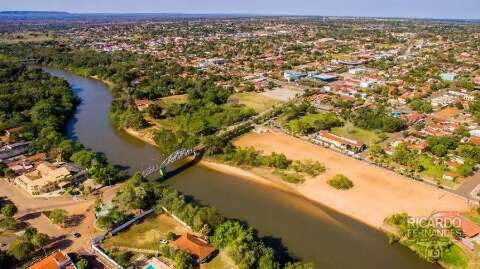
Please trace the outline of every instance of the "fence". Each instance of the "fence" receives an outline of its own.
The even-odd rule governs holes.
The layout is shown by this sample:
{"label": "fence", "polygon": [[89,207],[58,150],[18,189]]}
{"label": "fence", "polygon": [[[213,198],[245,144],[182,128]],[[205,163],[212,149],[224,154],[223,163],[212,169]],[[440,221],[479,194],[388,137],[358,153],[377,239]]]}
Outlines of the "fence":
{"label": "fence", "polygon": [[142,213],[130,220],[113,229],[112,228],[111,234],[114,235],[122,231],[139,220],[140,220],[146,216],[154,212],[154,209],[150,209]]}

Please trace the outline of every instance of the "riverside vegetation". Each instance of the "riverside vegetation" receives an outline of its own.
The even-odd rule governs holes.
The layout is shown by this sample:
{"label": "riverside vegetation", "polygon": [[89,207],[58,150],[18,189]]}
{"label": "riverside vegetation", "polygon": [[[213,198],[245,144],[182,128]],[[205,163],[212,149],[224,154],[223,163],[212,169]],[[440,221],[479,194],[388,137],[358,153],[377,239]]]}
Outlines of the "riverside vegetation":
{"label": "riverside vegetation", "polygon": [[[154,91],[160,87],[131,87],[141,74],[134,73],[135,65],[145,65],[147,61],[160,67],[154,68],[157,73],[169,64],[163,62],[159,63],[151,58],[123,53],[110,55],[97,53],[92,51],[65,51],[57,46],[42,46],[19,44],[15,46],[0,46],[0,53],[6,54],[21,58],[32,57],[40,57],[39,63],[70,70],[76,73],[113,81],[113,93],[115,97],[109,117],[121,127],[143,128],[146,124],[141,113],[133,107],[132,100],[137,97],[155,98],[160,96],[169,95],[176,89],[180,92],[188,92],[189,98],[187,104],[166,109],[166,115],[174,118],[181,130],[160,130],[155,136],[155,140],[163,145],[172,145],[164,152],[173,151],[177,148],[202,142],[207,146],[207,154],[219,154],[218,149],[229,143],[229,138],[212,135],[218,130],[255,114],[252,109],[226,103],[231,93],[229,89],[224,90],[214,85],[212,81],[204,80],[197,82],[190,80],[165,81],[165,76],[161,76],[155,83],[168,83],[168,91],[159,93]],[[209,236],[216,236],[218,241],[212,240],[217,247],[227,251],[240,268],[314,268],[311,264],[284,261],[285,257],[279,257],[272,248],[266,246],[255,234],[253,229],[233,220],[226,220],[210,207],[202,207],[186,201],[181,194],[156,182],[147,182],[137,174],[126,183],[115,199],[115,203],[122,201],[130,202],[117,205],[107,216],[97,219],[97,227],[107,228],[123,222],[132,216],[132,210],[149,208],[156,205],[151,201],[156,201],[180,217],[197,231]],[[81,144],[64,138],[61,129],[50,128],[45,130],[40,129],[38,141],[42,141],[42,150],[56,153],[64,159],[86,167],[89,174],[103,184],[112,184],[120,179],[118,171],[101,155],[85,149]],[[54,78],[36,69],[40,73],[62,84],[63,90],[75,100],[65,81]],[[192,266],[183,254],[178,254],[179,268],[188,268]],[[51,114],[47,114],[40,118],[48,119]],[[59,113],[63,115],[71,115],[73,107],[70,113]],[[307,171],[319,170],[311,167]]]}

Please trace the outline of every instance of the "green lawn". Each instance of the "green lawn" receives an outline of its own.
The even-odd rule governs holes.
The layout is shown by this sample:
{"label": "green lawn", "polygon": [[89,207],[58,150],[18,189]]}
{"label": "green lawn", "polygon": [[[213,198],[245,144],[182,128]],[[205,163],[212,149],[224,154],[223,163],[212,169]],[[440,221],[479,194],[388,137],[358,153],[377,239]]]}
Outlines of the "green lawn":
{"label": "green lawn", "polygon": [[444,165],[438,164],[435,163],[433,158],[423,155],[419,158],[420,163],[421,163],[425,170],[421,172],[422,176],[428,179],[432,179],[437,181],[443,186],[447,187],[454,188],[458,187],[458,182],[452,181],[447,179],[443,179],[443,176],[447,169]]}
{"label": "green lawn", "polygon": [[243,104],[253,109],[258,113],[266,110],[276,105],[282,103],[279,101],[262,95],[254,92],[246,92],[242,93],[237,93],[233,94],[230,98],[230,100],[238,100],[238,104]]}
{"label": "green lawn", "polygon": [[469,257],[468,255],[463,249],[456,245],[453,245],[449,250],[444,253],[441,260],[444,263],[451,269],[460,269],[467,268],[469,261]]}
{"label": "green lawn", "polygon": [[442,179],[442,177],[445,171],[446,170],[444,166],[435,163],[434,161],[435,160],[430,157],[426,156],[423,156],[419,158],[420,162],[425,169],[422,173],[423,174],[427,177],[435,179]]}
{"label": "green lawn", "polygon": [[353,126],[353,124],[347,121],[343,127],[337,127],[332,129],[331,132],[334,134],[365,143],[365,144],[369,145],[380,142],[380,136],[376,133],[375,132],[363,129]]}
{"label": "green lawn", "polygon": [[149,217],[140,223],[132,226],[127,230],[116,235],[108,239],[104,242],[104,247],[126,247],[157,250],[160,245],[159,241],[166,238],[166,234],[169,232],[173,232],[179,235],[188,231],[181,224],[166,214],[162,214]]}

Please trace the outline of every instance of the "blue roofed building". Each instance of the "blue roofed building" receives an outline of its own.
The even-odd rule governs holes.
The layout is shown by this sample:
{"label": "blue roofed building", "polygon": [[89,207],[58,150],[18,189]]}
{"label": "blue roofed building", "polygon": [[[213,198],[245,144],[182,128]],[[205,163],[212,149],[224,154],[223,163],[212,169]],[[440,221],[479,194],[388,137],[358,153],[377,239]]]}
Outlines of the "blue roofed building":
{"label": "blue roofed building", "polygon": [[328,82],[336,81],[338,78],[338,76],[329,74],[315,74],[311,76],[312,79],[321,81]]}
{"label": "blue roofed building", "polygon": [[307,74],[303,72],[296,71],[290,70],[285,70],[284,73],[284,78],[288,81],[297,81],[307,76]]}

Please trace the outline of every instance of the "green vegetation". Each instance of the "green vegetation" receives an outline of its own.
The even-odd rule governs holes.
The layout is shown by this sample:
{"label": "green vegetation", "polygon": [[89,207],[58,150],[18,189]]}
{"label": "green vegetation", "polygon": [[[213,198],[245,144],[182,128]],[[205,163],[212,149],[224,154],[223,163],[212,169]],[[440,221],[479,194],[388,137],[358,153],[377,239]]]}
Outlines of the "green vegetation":
{"label": "green vegetation", "polygon": [[433,112],[433,108],[431,104],[432,103],[426,100],[416,99],[414,100],[413,100],[408,104],[410,108],[418,112],[425,113],[429,113]]}
{"label": "green vegetation", "polygon": [[[78,100],[73,94],[64,80],[53,77],[39,69],[31,68],[10,62],[0,62],[0,135],[6,128],[21,128],[12,138],[19,141],[26,140],[33,140],[31,147],[31,152],[51,152],[60,161],[72,161],[87,169],[89,176],[96,179],[99,184],[111,184],[118,180],[118,170],[113,166],[108,164],[104,157],[86,150],[81,144],[64,138],[63,133],[66,122],[73,112]],[[9,172],[2,169],[3,174]]]}
{"label": "green vegetation", "polygon": [[342,127],[338,127],[332,128],[331,132],[336,135],[359,141],[368,145],[371,145],[380,142],[387,137],[385,134],[381,132],[371,131],[356,127],[352,123],[348,122]]}
{"label": "green vegetation", "polygon": [[343,121],[334,113],[326,112],[328,113],[311,114],[309,113],[297,119],[292,120],[288,122],[287,128],[294,133],[299,134],[307,134],[315,132],[321,130],[332,129],[330,128],[338,127],[343,125]]}
{"label": "green vegetation", "polygon": [[297,184],[305,182],[305,178],[302,174],[295,172],[289,172],[280,170],[276,170],[275,169],[274,174],[280,176],[281,179],[285,181],[290,183]]}
{"label": "green vegetation", "polygon": [[54,209],[46,214],[49,219],[55,224],[62,226],[64,225],[68,218],[68,214],[66,210],[62,209]]}
{"label": "green vegetation", "polygon": [[242,93],[235,93],[230,97],[229,102],[234,104],[236,103],[241,104],[253,109],[258,113],[262,112],[271,108],[276,105],[282,103],[276,100],[257,93],[251,92],[244,92]]}
{"label": "green vegetation", "polygon": [[450,268],[467,268],[469,261],[469,257],[465,251],[453,243],[450,238],[442,234],[431,224],[422,225],[408,222],[409,216],[405,213],[401,214],[395,214],[385,220],[386,223],[394,227],[398,230],[399,239],[401,243],[407,246],[417,253],[422,258],[430,262],[440,262]]}
{"label": "green vegetation", "polygon": [[394,117],[387,114],[384,110],[379,108],[374,110],[367,108],[362,108],[357,111],[351,115],[351,121],[358,127],[369,130],[380,130],[386,132],[396,132],[401,130],[405,128],[406,124],[404,120],[399,118]]}
{"label": "green vegetation", "polygon": [[324,165],[317,161],[310,160],[306,160],[300,161],[296,160],[291,164],[291,168],[297,172],[302,172],[306,173],[311,176],[316,176],[326,171],[326,167]]}
{"label": "green vegetation", "polygon": [[7,253],[13,257],[16,261],[22,263],[27,261],[27,260],[35,255],[37,251],[41,249],[48,243],[49,239],[46,234],[38,233],[36,229],[31,227],[29,227],[24,230],[24,233],[12,242],[9,247]]}
{"label": "green vegetation", "polygon": [[342,190],[347,190],[353,187],[354,186],[353,182],[346,177],[346,176],[339,174],[335,176],[327,182],[329,185],[337,189]]}
{"label": "green vegetation", "polygon": [[177,236],[174,234],[181,234],[188,231],[182,225],[172,218],[165,214],[160,213],[145,219],[140,223],[134,225],[127,230],[107,239],[102,245],[106,247],[125,247],[154,250],[159,250],[161,245],[160,240],[165,239],[172,240]]}
{"label": "green vegetation", "polygon": [[324,165],[317,161],[310,160],[296,161],[289,160],[284,154],[280,154],[273,152],[269,155],[265,155],[251,147],[249,148],[240,148],[226,147],[222,154],[215,155],[217,158],[228,163],[239,166],[263,167],[267,167],[275,169],[274,173],[284,180],[291,183],[302,183],[306,180],[304,174],[311,176],[316,176],[326,171],[326,169]]}
{"label": "green vegetation", "polygon": [[[121,212],[123,216],[128,216],[134,211],[155,207],[159,215],[165,209],[174,214],[187,224],[196,232],[210,237],[210,241],[218,248],[226,252],[239,268],[281,268],[274,250],[264,244],[262,240],[258,238],[252,229],[237,221],[224,219],[214,208],[201,206],[186,201],[183,195],[157,182],[148,181],[137,173],[127,181],[114,199],[114,211]],[[151,237],[156,237],[150,232],[157,224],[155,220],[147,219],[142,223],[119,235],[130,243],[142,241],[139,234]],[[176,262],[177,268],[191,268],[192,263],[190,256],[180,251],[176,251],[167,246],[160,246],[160,252]],[[169,226],[159,236],[166,236],[167,230],[171,231]],[[156,247],[146,242],[144,247]],[[112,251],[114,259],[118,261],[115,257],[118,251]],[[125,262],[123,252],[121,262]],[[113,243],[107,240],[107,244]]]}

